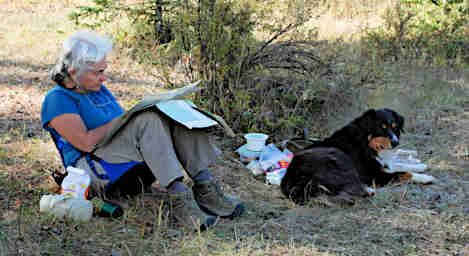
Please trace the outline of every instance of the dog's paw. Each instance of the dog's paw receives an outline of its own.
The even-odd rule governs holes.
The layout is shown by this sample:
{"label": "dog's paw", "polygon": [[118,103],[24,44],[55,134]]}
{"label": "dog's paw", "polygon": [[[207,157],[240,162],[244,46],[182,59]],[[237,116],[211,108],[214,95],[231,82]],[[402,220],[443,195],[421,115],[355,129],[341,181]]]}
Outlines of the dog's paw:
{"label": "dog's paw", "polygon": [[411,177],[410,181],[415,183],[422,184],[427,184],[435,182],[436,180],[437,179],[432,176],[423,174],[415,173],[410,173],[412,177]]}
{"label": "dog's paw", "polygon": [[371,187],[365,186],[365,189],[369,196],[374,196],[376,193],[376,189],[375,189]]}
{"label": "dog's paw", "polygon": [[354,197],[346,192],[343,191],[338,194],[339,195],[334,196],[331,196],[330,199],[332,202],[338,204],[351,206],[355,204],[355,200]]}
{"label": "dog's paw", "polygon": [[390,174],[395,173],[395,171],[393,171],[393,169],[386,165],[381,169],[382,171],[382,172]]}

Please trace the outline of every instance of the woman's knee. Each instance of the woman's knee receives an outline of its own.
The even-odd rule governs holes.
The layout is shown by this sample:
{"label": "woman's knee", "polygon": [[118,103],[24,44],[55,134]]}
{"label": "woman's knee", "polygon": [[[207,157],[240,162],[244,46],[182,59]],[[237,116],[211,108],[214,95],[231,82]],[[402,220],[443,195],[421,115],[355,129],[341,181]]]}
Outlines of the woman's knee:
{"label": "woman's knee", "polygon": [[162,116],[161,118],[160,114],[155,111],[151,110],[147,110],[140,113],[134,118],[134,121],[156,121],[162,121]]}
{"label": "woman's knee", "polygon": [[160,113],[150,110],[148,110],[141,113],[140,113],[131,121],[133,126],[137,128],[138,131],[142,131],[141,129],[149,128],[151,132],[152,131],[159,130],[164,130],[161,128],[165,128],[168,127],[168,122],[166,118],[162,117]]}

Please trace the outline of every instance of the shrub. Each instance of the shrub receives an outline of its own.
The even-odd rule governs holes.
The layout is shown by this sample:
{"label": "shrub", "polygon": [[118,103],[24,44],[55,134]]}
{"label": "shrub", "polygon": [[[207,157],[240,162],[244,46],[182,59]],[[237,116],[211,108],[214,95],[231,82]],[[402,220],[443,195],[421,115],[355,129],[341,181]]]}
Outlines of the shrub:
{"label": "shrub", "polygon": [[416,60],[421,60],[431,64],[452,64],[454,65],[469,64],[469,56],[468,21],[469,7],[464,5],[461,1],[447,1],[438,5],[433,4],[429,1],[426,2],[422,1],[418,2],[402,1],[401,3],[397,3],[394,8],[388,10],[385,15],[385,26],[375,30],[369,31],[363,40],[367,46],[366,49],[373,49],[382,59],[402,59],[411,61]]}
{"label": "shrub", "polygon": [[[71,16],[79,23],[89,21],[88,17],[95,17],[86,25],[94,27],[111,20],[118,15],[126,14],[133,18],[136,30],[146,32],[136,36],[129,36],[128,32],[118,38],[124,39],[123,45],[138,44],[145,47],[133,47],[138,51],[143,48],[148,50],[140,52],[138,59],[161,67],[163,79],[170,85],[177,84],[170,75],[174,70],[185,75],[186,80],[204,80],[206,88],[196,95],[194,100],[209,110],[223,116],[236,131],[244,132],[261,130],[279,136],[291,136],[302,131],[307,124],[312,123],[313,113],[318,112],[322,101],[321,96],[325,88],[319,81],[332,73],[330,55],[318,53],[318,47],[325,44],[316,41],[314,29],[305,29],[300,26],[307,21],[307,15],[317,3],[301,1],[291,8],[289,19],[282,22],[269,20],[268,9],[255,7],[258,2],[218,0],[208,0],[167,2],[153,1],[137,6],[119,5],[118,1],[94,0],[95,7],[82,7]],[[153,39],[151,35],[157,34],[155,23],[164,23],[170,32],[172,39],[164,44]],[[255,36],[257,30],[270,35],[267,40],[259,40]],[[156,54],[148,49],[157,49],[160,54]]]}

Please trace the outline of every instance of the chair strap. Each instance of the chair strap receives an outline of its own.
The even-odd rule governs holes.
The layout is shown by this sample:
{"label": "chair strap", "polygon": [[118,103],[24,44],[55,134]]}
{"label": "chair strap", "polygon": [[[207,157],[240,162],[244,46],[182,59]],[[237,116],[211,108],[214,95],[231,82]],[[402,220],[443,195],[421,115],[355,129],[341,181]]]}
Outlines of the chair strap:
{"label": "chair strap", "polygon": [[89,154],[85,154],[85,158],[90,168],[99,179],[108,180],[110,179],[108,175],[104,174],[100,174],[98,173],[94,164],[93,160],[99,162],[103,161],[102,160],[93,154],[87,153]]}

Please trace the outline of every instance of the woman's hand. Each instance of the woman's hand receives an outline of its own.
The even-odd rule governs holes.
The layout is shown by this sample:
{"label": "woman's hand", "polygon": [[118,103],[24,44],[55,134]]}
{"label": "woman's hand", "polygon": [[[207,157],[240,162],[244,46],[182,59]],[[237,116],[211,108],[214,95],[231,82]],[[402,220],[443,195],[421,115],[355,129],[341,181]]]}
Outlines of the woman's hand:
{"label": "woman's hand", "polygon": [[81,118],[78,114],[63,114],[56,117],[50,121],[49,126],[53,128],[64,138],[75,147],[80,150],[86,152],[91,152],[96,144],[106,135],[117,121],[118,117],[114,119],[106,124],[92,130],[87,130],[86,126]]}

